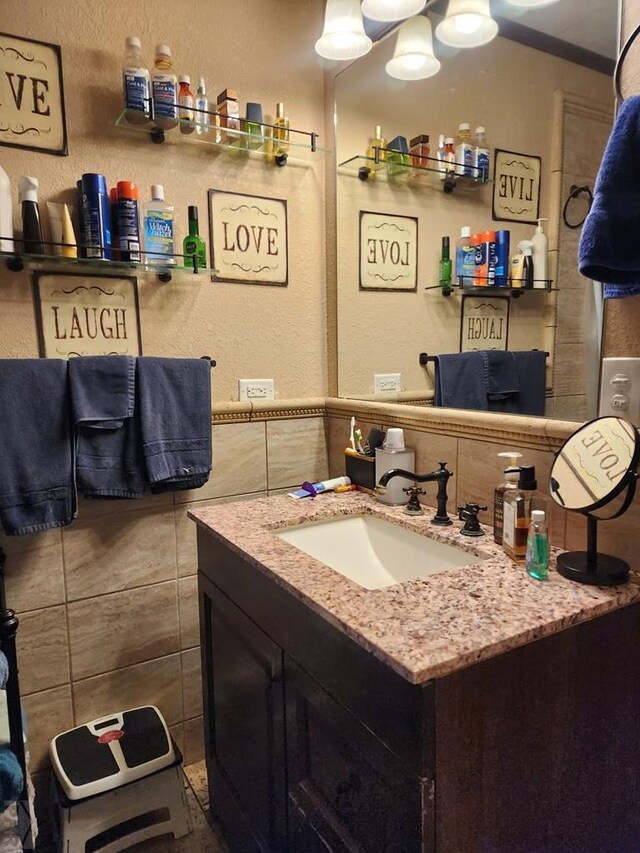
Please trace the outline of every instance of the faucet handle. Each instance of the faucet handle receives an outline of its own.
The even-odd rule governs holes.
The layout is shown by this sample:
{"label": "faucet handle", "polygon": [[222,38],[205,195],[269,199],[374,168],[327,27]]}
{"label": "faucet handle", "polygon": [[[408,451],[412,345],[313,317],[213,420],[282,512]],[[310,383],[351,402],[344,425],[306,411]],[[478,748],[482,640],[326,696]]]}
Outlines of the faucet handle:
{"label": "faucet handle", "polygon": [[486,511],[488,506],[482,506],[477,503],[467,502],[464,507],[458,506],[458,517],[465,522],[464,527],[460,530],[461,534],[469,536],[480,536],[484,535],[479,523],[477,515],[481,511]]}
{"label": "faucet handle", "polygon": [[449,471],[446,467],[448,463],[445,461],[442,461],[438,462],[439,467],[438,471],[446,471],[449,477],[453,476],[453,472]]}
{"label": "faucet handle", "polygon": [[426,491],[415,484],[412,486],[403,488],[402,491],[410,496],[409,500],[404,509],[404,513],[411,515],[423,515],[424,511],[419,502],[419,495],[425,495]]}

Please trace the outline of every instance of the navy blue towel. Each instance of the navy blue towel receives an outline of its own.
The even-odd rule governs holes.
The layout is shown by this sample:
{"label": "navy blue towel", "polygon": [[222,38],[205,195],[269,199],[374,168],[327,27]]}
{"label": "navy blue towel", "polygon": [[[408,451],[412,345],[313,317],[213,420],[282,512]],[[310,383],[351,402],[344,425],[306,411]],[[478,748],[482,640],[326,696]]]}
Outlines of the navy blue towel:
{"label": "navy blue towel", "polygon": [[638,238],[640,231],[640,96],[633,96],[624,101],[619,111],[604,154],[595,184],[593,204],[584,224],[579,247],[579,269],[583,276],[605,284],[604,296],[611,298],[640,294],[640,245]]}
{"label": "navy blue towel", "polygon": [[8,359],[0,361],[0,523],[7,535],[21,535],[67,525],[73,520],[75,512],[73,480],[72,437],[68,399],[67,361],[58,359]]}
{"label": "navy blue towel", "polygon": [[485,350],[480,353],[482,357],[485,375],[485,381],[489,410],[510,413],[518,412],[518,399],[520,387],[514,352],[499,350]]}
{"label": "navy blue towel", "polygon": [[444,407],[481,410],[489,410],[484,362],[480,351],[465,353],[444,354],[435,357],[436,369],[435,405]]}
{"label": "navy blue towel", "polygon": [[138,401],[142,439],[142,451],[146,465],[147,479],[153,493],[198,488],[207,483],[212,464],[211,418],[211,378],[210,361],[202,359],[187,359],[143,357],[137,359]]}
{"label": "navy blue towel", "polygon": [[535,416],[545,416],[546,390],[546,366],[547,352],[539,350],[513,351],[520,389],[516,411],[517,414]]}
{"label": "navy blue towel", "polygon": [[79,493],[88,498],[140,498],[144,495],[146,474],[141,449],[139,418],[136,408],[136,359],[130,356],[86,356],[69,360],[69,377],[73,419],[76,430],[76,479]]}
{"label": "navy blue towel", "polygon": [[0,651],[0,690],[5,690],[9,674],[9,667],[7,659],[5,653]]}

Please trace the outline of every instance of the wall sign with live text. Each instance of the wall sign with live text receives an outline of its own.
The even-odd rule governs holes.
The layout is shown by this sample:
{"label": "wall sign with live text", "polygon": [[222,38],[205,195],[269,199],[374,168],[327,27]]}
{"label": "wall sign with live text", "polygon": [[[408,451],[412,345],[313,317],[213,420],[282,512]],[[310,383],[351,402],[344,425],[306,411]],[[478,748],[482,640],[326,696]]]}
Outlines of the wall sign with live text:
{"label": "wall sign with live text", "polygon": [[61,51],[59,46],[0,32],[0,144],[58,155],[66,155],[68,151],[63,86]]}
{"label": "wall sign with live text", "polygon": [[495,149],[493,201],[493,221],[509,221],[536,224],[539,214],[541,163],[541,157]]}

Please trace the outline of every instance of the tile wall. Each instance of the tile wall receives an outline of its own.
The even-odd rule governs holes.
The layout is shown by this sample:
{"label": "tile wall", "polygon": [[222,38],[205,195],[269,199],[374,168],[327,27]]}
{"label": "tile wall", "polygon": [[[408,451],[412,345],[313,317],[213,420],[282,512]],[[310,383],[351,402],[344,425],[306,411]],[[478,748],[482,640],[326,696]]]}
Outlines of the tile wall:
{"label": "tile wall", "polygon": [[7,600],[20,618],[18,641],[21,687],[27,718],[32,771],[46,767],[49,739],[57,733],[110,712],[146,703],[159,705],[189,765],[203,758],[202,711],[197,594],[195,525],[186,517],[187,509],[221,501],[263,496],[299,485],[304,480],[326,478],[329,460],[321,407],[310,417],[283,409],[266,420],[248,410],[233,414],[240,422],[213,423],[214,471],[208,484],[200,490],[152,497],[139,502],[83,502],[78,520],[66,528],[21,538],[0,537],[0,544],[6,551]]}

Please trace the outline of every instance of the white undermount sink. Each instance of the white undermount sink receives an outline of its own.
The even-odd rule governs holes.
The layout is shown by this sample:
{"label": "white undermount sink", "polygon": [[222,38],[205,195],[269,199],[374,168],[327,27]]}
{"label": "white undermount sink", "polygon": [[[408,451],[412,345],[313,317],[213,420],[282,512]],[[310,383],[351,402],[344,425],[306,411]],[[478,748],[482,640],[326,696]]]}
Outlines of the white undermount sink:
{"label": "white undermount sink", "polygon": [[455,568],[479,563],[482,559],[467,551],[426,537],[401,526],[377,517],[366,515],[356,515],[329,519],[274,531],[278,537],[288,542],[366,589],[380,589],[400,583],[425,577]]}

